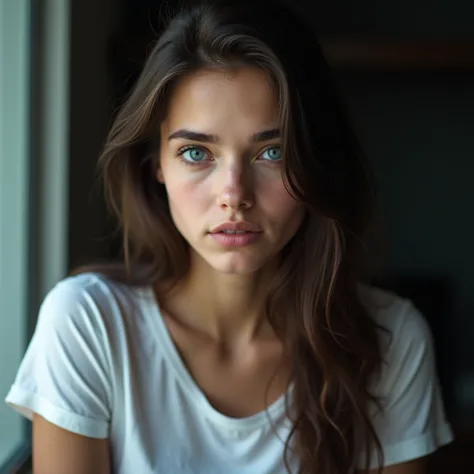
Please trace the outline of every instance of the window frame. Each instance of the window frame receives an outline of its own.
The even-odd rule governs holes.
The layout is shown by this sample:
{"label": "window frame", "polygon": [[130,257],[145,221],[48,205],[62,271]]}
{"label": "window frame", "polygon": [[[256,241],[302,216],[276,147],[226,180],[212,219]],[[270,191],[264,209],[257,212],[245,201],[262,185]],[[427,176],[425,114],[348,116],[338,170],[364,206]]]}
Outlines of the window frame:
{"label": "window frame", "polygon": [[[14,376],[35,327],[39,306],[48,290],[67,273],[67,261],[69,140],[70,16],[71,0],[52,2],[41,0],[14,0],[0,3],[0,60],[8,61],[0,73],[0,102],[8,101],[8,105],[0,108],[0,173],[4,170],[4,193],[0,195],[0,206],[6,207],[5,198],[8,194],[8,205],[18,210],[12,226],[3,226],[9,233],[7,245],[0,249],[0,258],[11,260],[18,256],[18,278],[9,284],[17,290],[10,293],[7,303],[21,319],[12,335],[21,345],[20,350],[14,345],[11,354],[12,369],[4,377]],[[0,460],[0,474],[20,473],[29,468],[31,455],[31,422],[22,419],[21,441],[12,450],[10,456]],[[3,139],[14,129],[17,133],[7,145],[2,146]],[[13,110],[14,125],[5,120]],[[11,272],[0,276],[7,283]],[[0,402],[4,403],[5,393],[0,393]],[[1,28],[2,23],[10,28]]]}

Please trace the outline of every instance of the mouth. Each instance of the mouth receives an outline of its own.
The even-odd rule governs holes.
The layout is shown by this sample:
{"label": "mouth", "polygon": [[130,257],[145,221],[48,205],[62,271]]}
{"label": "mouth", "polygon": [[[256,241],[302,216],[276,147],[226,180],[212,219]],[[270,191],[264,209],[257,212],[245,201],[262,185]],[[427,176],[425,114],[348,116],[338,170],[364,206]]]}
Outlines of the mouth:
{"label": "mouth", "polygon": [[262,229],[255,224],[249,222],[243,221],[230,221],[221,224],[213,228],[210,232],[210,234],[226,234],[231,235],[251,233],[261,233]]}
{"label": "mouth", "polygon": [[226,222],[212,229],[209,234],[218,244],[226,248],[244,247],[254,243],[260,239],[263,232],[259,226],[248,222],[240,221],[238,222]]}
{"label": "mouth", "polygon": [[233,248],[245,247],[255,243],[260,240],[261,240],[262,232],[243,231],[218,231],[220,232],[209,233],[210,236],[216,243],[224,248],[230,249]]}
{"label": "mouth", "polygon": [[257,233],[253,231],[241,230],[224,230],[217,232],[213,232],[214,234],[218,233],[228,235],[240,235],[242,234]]}

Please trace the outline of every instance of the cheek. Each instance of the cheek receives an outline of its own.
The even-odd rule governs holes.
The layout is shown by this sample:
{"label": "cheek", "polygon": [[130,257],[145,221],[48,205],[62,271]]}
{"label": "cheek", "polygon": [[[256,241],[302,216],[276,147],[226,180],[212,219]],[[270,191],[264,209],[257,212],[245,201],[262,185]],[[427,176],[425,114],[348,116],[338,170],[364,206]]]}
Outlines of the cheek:
{"label": "cheek", "polygon": [[194,220],[201,214],[204,207],[205,207],[206,195],[205,189],[193,180],[181,180],[177,181],[173,180],[166,180],[166,189],[171,213],[176,224],[187,225],[190,218]]}
{"label": "cheek", "polygon": [[176,212],[181,213],[185,211],[193,202],[191,198],[192,193],[189,185],[181,183],[167,183],[166,189],[168,196],[168,200],[171,208]]}
{"label": "cheek", "polygon": [[170,185],[168,184],[166,188],[167,190],[170,214],[174,224],[183,237],[188,238],[188,229],[193,226],[191,221],[190,223],[190,217],[195,211],[193,207],[193,201],[190,197],[190,191],[186,186],[180,185]]}
{"label": "cheek", "polygon": [[304,213],[304,206],[292,197],[285,187],[282,180],[279,180],[272,183],[268,183],[262,189],[260,200],[268,215],[274,216],[283,222],[302,220]]}

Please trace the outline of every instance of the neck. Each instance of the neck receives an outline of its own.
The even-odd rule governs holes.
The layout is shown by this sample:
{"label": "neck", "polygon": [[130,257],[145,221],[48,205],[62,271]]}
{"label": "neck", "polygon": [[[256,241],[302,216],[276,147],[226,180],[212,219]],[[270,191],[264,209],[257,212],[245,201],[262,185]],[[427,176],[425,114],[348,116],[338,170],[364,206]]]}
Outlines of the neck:
{"label": "neck", "polygon": [[189,274],[164,298],[163,306],[165,311],[188,326],[205,334],[218,342],[228,345],[238,345],[247,343],[258,338],[273,338],[274,334],[265,316],[264,307],[267,295],[269,281],[272,274],[272,269],[266,268],[255,273],[242,275],[224,274],[213,269],[203,260],[197,256],[192,256]]}

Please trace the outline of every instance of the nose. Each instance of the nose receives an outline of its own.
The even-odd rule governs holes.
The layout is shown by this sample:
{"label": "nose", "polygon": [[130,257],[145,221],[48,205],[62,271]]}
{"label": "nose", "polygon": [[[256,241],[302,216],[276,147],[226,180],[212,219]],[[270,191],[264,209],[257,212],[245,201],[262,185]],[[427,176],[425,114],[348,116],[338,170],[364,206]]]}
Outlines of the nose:
{"label": "nose", "polygon": [[253,179],[251,175],[251,170],[242,163],[232,163],[222,169],[218,177],[219,185],[218,200],[218,204],[221,209],[234,211],[250,209],[254,204],[254,200]]}

